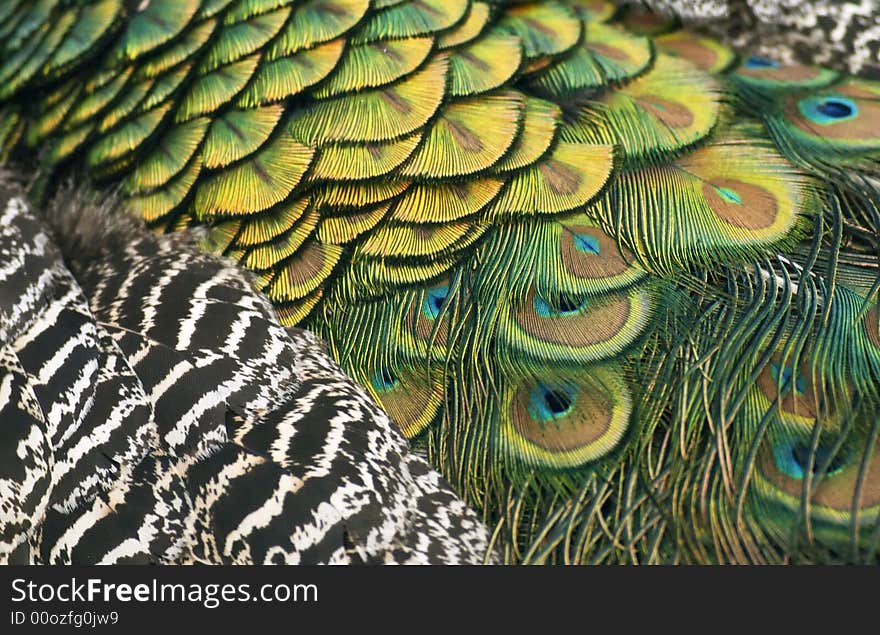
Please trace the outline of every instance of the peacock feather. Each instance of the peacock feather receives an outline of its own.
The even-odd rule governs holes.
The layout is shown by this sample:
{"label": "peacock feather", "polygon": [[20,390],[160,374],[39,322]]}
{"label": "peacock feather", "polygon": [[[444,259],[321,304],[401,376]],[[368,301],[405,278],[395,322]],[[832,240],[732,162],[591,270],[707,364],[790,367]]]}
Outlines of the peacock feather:
{"label": "peacock feather", "polygon": [[253,284],[271,300],[283,325],[307,327],[326,341],[334,359],[370,393],[493,528],[493,542],[509,562],[776,562],[877,561],[880,536],[880,337],[877,302],[880,217],[880,84],[826,68],[739,55],[711,37],[641,11],[620,10],[605,0],[145,0],[9,0],[0,11],[0,156],[38,171],[33,194],[42,197],[62,173],[84,175],[97,187],[121,190],[130,208],[159,233],[206,226],[203,247],[253,271]]}

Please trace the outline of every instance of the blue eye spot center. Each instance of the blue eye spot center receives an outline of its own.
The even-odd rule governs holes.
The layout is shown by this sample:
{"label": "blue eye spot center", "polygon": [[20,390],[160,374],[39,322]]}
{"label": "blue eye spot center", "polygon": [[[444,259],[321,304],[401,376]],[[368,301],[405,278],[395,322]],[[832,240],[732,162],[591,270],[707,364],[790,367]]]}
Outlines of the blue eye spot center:
{"label": "blue eye spot center", "polygon": [[824,125],[837,124],[852,119],[858,115],[858,107],[855,101],[841,95],[812,96],[801,99],[798,103],[798,108],[803,116],[815,124]]}
{"label": "blue eye spot center", "polygon": [[758,56],[751,56],[746,61],[744,65],[747,68],[752,69],[775,68],[779,68],[779,63],[766,57]]}
{"label": "blue eye spot center", "polygon": [[589,234],[579,233],[575,233],[573,238],[575,249],[580,252],[598,255],[600,254],[600,246],[597,238]]}
{"label": "blue eye spot center", "polygon": [[394,389],[399,384],[399,380],[395,373],[391,369],[385,368],[380,368],[376,372],[371,380],[372,387],[378,392],[387,392]]}
{"label": "blue eye spot center", "polygon": [[742,205],[743,202],[741,196],[734,190],[729,188],[721,187],[715,187],[716,190],[721,198],[728,203]]}
{"label": "blue eye spot center", "polygon": [[561,296],[551,303],[537,295],[534,297],[534,308],[537,315],[543,318],[548,318],[570,316],[579,314],[585,309],[588,304],[587,298],[573,298],[565,296]]}
{"label": "blue eye spot center", "polygon": [[426,291],[422,309],[424,315],[429,319],[433,320],[437,318],[449,294],[449,289],[448,285],[442,285],[440,286],[431,288]]}
{"label": "blue eye spot center", "polygon": [[540,382],[532,391],[529,399],[528,410],[533,419],[542,422],[548,422],[563,417],[571,411],[574,405],[576,396],[576,390],[574,386],[563,382],[551,385]]}
{"label": "blue eye spot center", "polygon": [[831,118],[838,119],[848,117],[853,114],[853,107],[845,102],[840,100],[832,99],[824,100],[818,104],[817,109],[823,114]]}
{"label": "blue eye spot center", "polygon": [[[798,441],[784,444],[776,447],[774,453],[777,466],[782,472],[795,479],[802,480],[806,474],[810,463],[811,447],[809,442]],[[841,449],[835,453],[833,443],[820,443],[813,454],[812,474],[818,475],[826,463],[825,476],[831,476],[840,472],[850,463],[851,454]]]}
{"label": "blue eye spot center", "polygon": [[[782,389],[787,389],[791,384],[792,377],[794,373],[791,368],[787,366],[783,368],[777,363],[771,361],[771,373],[774,380],[781,385]],[[807,387],[807,379],[803,374],[799,374],[795,382],[794,391],[797,395],[805,395]]]}

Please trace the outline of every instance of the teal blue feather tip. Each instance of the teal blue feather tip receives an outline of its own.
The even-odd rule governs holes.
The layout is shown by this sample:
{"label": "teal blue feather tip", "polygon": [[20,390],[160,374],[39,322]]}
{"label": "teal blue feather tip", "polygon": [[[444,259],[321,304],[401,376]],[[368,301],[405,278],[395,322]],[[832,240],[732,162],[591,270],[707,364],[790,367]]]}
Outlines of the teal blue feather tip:
{"label": "teal blue feather tip", "polygon": [[422,305],[422,312],[428,319],[433,320],[437,318],[449,294],[449,285],[441,285],[427,290],[425,294],[425,298]]}
{"label": "teal blue feather tip", "polygon": [[388,392],[396,388],[399,384],[399,379],[393,371],[387,368],[379,368],[371,379],[371,384],[374,389],[378,393]]}
{"label": "teal blue feather tip", "polygon": [[[777,468],[783,473],[792,478],[799,480],[804,478],[809,466],[811,451],[810,444],[799,441],[789,441],[775,445],[774,450],[774,456]],[[833,446],[820,443],[813,457],[813,473],[818,473],[822,466],[829,464],[824,475],[831,476],[842,471],[849,463],[849,457],[844,451],[838,451],[832,458]]]}
{"label": "teal blue feather tip", "polygon": [[858,106],[852,99],[839,95],[824,96],[812,96],[801,99],[798,103],[798,108],[802,115],[814,123],[820,125],[828,125],[850,120],[858,116],[859,112]]}
{"label": "teal blue feather tip", "polygon": [[547,423],[565,416],[573,409],[577,396],[577,387],[566,382],[555,383],[551,385],[539,382],[531,392],[529,396],[528,409],[530,416],[535,420],[543,423]]}

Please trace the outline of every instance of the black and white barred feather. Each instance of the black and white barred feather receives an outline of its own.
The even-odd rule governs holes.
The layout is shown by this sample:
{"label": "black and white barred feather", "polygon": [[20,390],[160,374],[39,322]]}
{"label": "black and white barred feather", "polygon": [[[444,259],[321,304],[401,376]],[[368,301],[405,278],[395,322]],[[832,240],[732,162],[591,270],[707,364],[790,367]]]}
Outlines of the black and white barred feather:
{"label": "black and white barred feather", "polygon": [[880,0],[631,0],[629,4],[643,4],[660,13],[678,17],[687,23],[697,24],[721,38],[739,50],[766,56],[786,64],[797,62],[826,66],[875,79],[880,78]]}
{"label": "black and white barred feather", "polygon": [[487,559],[487,529],[422,458],[413,454],[392,421],[325,355],[321,342],[307,332],[279,327],[267,302],[255,293],[242,271],[199,251],[192,236],[181,234],[156,238],[125,217],[91,206],[58,205],[42,219],[31,214],[22,198],[0,191],[0,505],[0,563],[478,563]]}

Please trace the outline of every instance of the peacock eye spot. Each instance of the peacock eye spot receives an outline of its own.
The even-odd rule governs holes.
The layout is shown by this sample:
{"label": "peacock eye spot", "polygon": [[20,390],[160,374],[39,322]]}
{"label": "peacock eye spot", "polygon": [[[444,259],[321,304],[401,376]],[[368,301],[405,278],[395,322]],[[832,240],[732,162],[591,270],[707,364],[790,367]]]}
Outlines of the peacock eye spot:
{"label": "peacock eye spot", "polygon": [[539,383],[531,393],[529,403],[529,410],[534,419],[545,422],[557,419],[569,413],[573,408],[576,396],[574,387],[565,384],[551,385]]}
{"label": "peacock eye spot", "polygon": [[853,118],[858,115],[858,107],[854,101],[841,95],[834,95],[821,97],[815,96],[807,97],[799,101],[798,106],[801,113],[812,122],[822,125],[836,124]]}
{"label": "peacock eye spot", "polygon": [[399,384],[399,380],[395,373],[391,369],[383,367],[376,371],[376,372],[371,380],[372,387],[378,392],[387,392],[394,389]]}
{"label": "peacock eye spot", "polygon": [[716,187],[717,192],[722,199],[728,203],[742,205],[743,201],[739,193],[734,190],[730,188],[722,187]]}
{"label": "peacock eye spot", "polygon": [[536,295],[534,299],[534,309],[538,316],[546,318],[561,317],[570,316],[580,314],[586,307],[589,301],[585,298],[574,298],[562,295],[555,299],[552,303]]}
{"label": "peacock eye spot", "polygon": [[597,238],[589,234],[581,233],[575,233],[573,238],[575,249],[580,252],[596,255],[600,255],[600,246]]}
{"label": "peacock eye spot", "polygon": [[568,314],[573,313],[578,311],[582,308],[583,302],[577,303],[571,299],[567,297],[561,297],[558,306],[559,312],[562,314]]}
{"label": "peacock eye spot", "polygon": [[423,313],[427,318],[432,320],[437,318],[448,296],[449,292],[448,286],[444,285],[443,286],[435,287],[427,290],[422,308]]}
{"label": "peacock eye spot", "polygon": [[547,409],[555,416],[560,416],[568,412],[572,406],[572,402],[566,394],[555,390],[550,390],[545,393],[544,398]]}
{"label": "peacock eye spot", "polygon": [[837,119],[849,117],[853,114],[853,107],[849,104],[843,101],[835,99],[826,99],[819,103],[817,107],[818,111],[830,118]]}
{"label": "peacock eye spot", "polygon": [[[829,461],[825,474],[832,475],[842,470],[848,463],[848,456],[842,452],[837,452],[832,457],[833,445],[826,445],[820,444],[816,449],[813,461],[812,474],[818,474],[823,466]],[[791,446],[791,459],[798,468],[801,475],[806,474],[810,461],[811,449],[810,445],[799,441]]]}
{"label": "peacock eye spot", "polygon": [[[787,389],[790,385],[794,373],[790,367],[782,367],[777,363],[773,362],[771,365],[771,373],[774,381],[781,384],[782,389]],[[799,395],[805,395],[807,388],[807,379],[803,374],[799,374],[796,379],[793,391]]]}
{"label": "peacock eye spot", "polygon": [[744,67],[752,69],[775,68],[779,68],[779,63],[766,57],[758,56],[750,56],[745,62]]}

